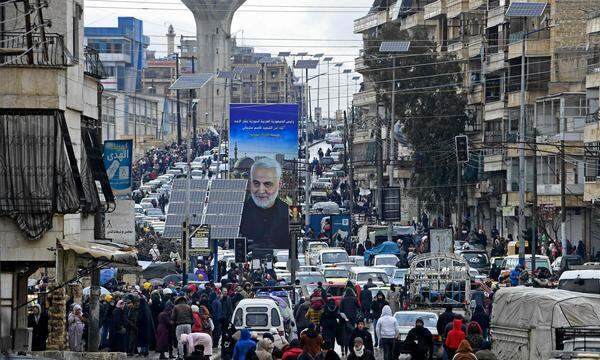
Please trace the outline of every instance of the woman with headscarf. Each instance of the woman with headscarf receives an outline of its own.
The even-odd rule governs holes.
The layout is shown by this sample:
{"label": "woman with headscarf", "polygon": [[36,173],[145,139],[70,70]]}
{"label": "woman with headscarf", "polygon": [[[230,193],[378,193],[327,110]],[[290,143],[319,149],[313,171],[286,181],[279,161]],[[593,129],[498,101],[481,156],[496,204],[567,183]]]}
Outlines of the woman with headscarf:
{"label": "woman with headscarf", "polygon": [[472,322],[476,322],[480,327],[482,332],[482,336],[486,339],[488,334],[490,323],[490,316],[485,313],[483,306],[480,305],[476,306],[476,307],[471,319]]}
{"label": "woman with headscarf", "polygon": [[480,326],[477,322],[471,321],[468,326],[467,329],[466,341],[467,340],[471,346],[473,352],[476,352],[481,349],[484,341],[482,334],[482,330]]}
{"label": "woman with headscarf", "polygon": [[144,357],[148,356],[149,350],[150,348],[155,349],[155,329],[150,308],[144,296],[141,296],[139,304],[137,322],[137,335],[138,345],[140,348],[140,355],[144,356]]}
{"label": "woman with headscarf", "polygon": [[83,334],[85,327],[85,319],[82,312],[82,307],[78,304],[74,304],[73,308],[71,312],[68,317],[68,331],[69,349],[74,352],[83,352],[84,350]]}
{"label": "woman with headscarf", "polygon": [[467,340],[462,340],[455,354],[452,358],[451,360],[477,360],[477,358],[473,352],[472,348]]}
{"label": "woman with headscarf", "polygon": [[340,303],[340,312],[346,315],[351,325],[354,326],[358,319],[358,313],[360,308],[360,304],[357,297],[353,287],[349,287],[347,286],[344,293]]}
{"label": "woman with headscarf", "polygon": [[112,315],[112,319],[111,326],[109,333],[109,340],[111,352],[126,352],[128,343],[127,332],[127,323],[128,325],[127,317],[125,311],[125,304],[124,300],[119,300],[116,305]]}
{"label": "woman with headscarf", "polygon": [[334,299],[328,299],[325,309],[320,318],[321,332],[325,343],[335,344],[336,338],[337,329],[339,324],[339,313],[336,305]]}
{"label": "woman with headscarf", "polygon": [[150,299],[150,307],[154,326],[155,330],[158,326],[158,317],[164,308],[164,304],[162,300],[161,301],[160,293],[158,290],[154,290],[151,292]]}
{"label": "woman with headscarf", "polygon": [[172,357],[172,345],[171,340],[172,324],[171,317],[172,309],[172,305],[168,304],[158,316],[157,324],[158,324],[156,332],[156,351],[160,354],[159,359],[166,359],[164,352],[169,352],[169,357]]}
{"label": "woman with headscarf", "polygon": [[32,308],[32,313],[28,317],[28,327],[32,328],[32,351],[42,351],[46,350],[46,342],[48,334],[48,316],[46,311],[43,311],[41,305],[37,303],[35,303]]}

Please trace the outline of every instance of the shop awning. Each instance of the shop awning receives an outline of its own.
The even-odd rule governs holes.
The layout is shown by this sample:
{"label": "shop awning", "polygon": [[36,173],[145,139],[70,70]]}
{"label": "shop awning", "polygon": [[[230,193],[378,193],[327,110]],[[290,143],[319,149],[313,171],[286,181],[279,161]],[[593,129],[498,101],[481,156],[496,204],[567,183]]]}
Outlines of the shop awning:
{"label": "shop awning", "polygon": [[135,248],[126,245],[104,241],[96,241],[92,242],[84,241],[79,241],[59,240],[59,246],[61,246],[63,250],[75,252],[78,256],[97,260],[104,260],[116,265],[126,265],[136,267],[138,266],[137,251]]}

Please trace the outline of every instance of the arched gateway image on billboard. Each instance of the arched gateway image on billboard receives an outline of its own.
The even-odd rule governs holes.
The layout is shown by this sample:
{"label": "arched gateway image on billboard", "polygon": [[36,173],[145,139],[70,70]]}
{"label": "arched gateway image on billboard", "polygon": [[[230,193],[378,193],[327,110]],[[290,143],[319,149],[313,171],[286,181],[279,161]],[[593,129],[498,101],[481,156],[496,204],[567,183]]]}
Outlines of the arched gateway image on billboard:
{"label": "arched gateway image on billboard", "polygon": [[255,257],[273,253],[273,249],[289,249],[291,244],[289,230],[289,207],[292,203],[297,186],[296,181],[296,164],[298,157],[298,104],[230,104],[229,151],[233,177],[249,179],[248,193],[244,205],[241,223],[240,236],[247,238],[248,251],[252,251]]}

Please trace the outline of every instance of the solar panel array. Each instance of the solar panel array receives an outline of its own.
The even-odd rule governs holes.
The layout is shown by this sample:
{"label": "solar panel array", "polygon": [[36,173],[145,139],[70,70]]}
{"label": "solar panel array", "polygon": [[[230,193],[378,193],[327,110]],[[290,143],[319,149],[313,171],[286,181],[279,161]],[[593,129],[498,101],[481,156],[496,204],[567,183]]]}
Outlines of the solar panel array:
{"label": "solar panel array", "polygon": [[195,73],[193,74],[185,74],[180,76],[169,88],[171,90],[188,90],[199,89],[206,85],[215,75],[211,73]]}
{"label": "solar panel array", "polygon": [[407,52],[410,46],[410,42],[408,41],[382,41],[379,51],[382,52]]}
{"label": "solar panel array", "polygon": [[297,60],[295,64],[295,68],[300,69],[315,69],[317,66],[319,62],[319,60]]}
{"label": "solar panel array", "polygon": [[258,75],[260,72],[261,68],[259,67],[237,67],[239,68],[235,68],[234,71],[235,72],[240,75]]}
{"label": "solar panel array", "polygon": [[538,17],[542,15],[547,5],[546,3],[520,2],[511,2],[507,11],[506,12],[506,17]]}
{"label": "solar panel array", "polygon": [[[190,225],[197,225],[206,224],[211,225],[211,239],[229,239],[239,237],[239,231],[246,192],[247,180],[215,179],[211,181],[202,179],[192,179],[189,193]],[[165,227],[163,238],[178,239],[182,237],[182,226],[186,209],[185,205],[187,180],[179,178],[174,180]]]}

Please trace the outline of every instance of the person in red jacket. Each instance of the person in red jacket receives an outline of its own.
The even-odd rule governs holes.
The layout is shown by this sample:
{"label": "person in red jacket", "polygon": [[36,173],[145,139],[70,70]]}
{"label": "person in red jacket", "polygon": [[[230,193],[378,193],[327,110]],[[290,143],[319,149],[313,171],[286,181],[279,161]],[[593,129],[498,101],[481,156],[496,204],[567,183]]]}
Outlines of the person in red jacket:
{"label": "person in red jacket", "polygon": [[291,341],[291,342],[288,346],[284,347],[283,351],[283,355],[281,360],[297,360],[298,358],[303,352],[300,341],[297,339],[295,339]]}
{"label": "person in red jacket", "polygon": [[465,332],[461,329],[462,321],[459,319],[453,319],[453,328],[449,331],[445,342],[445,346],[447,354],[448,360],[453,358],[462,341],[466,338]]}

